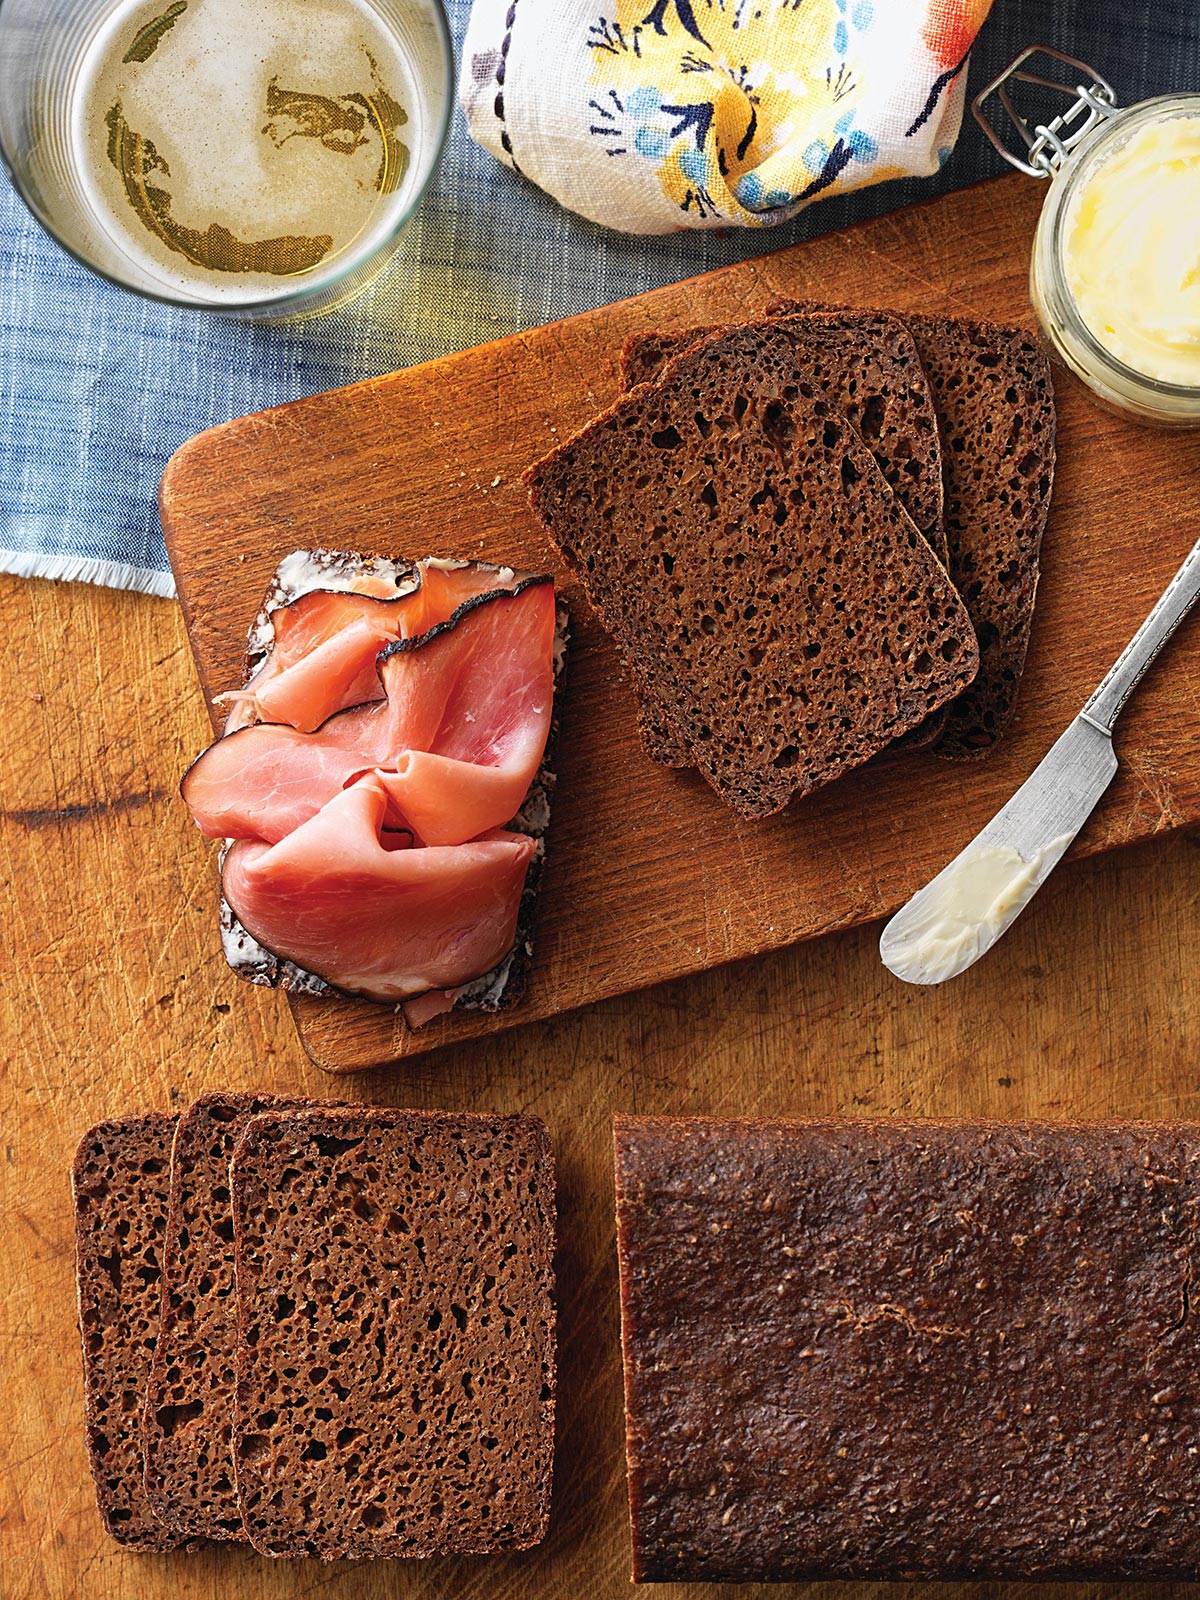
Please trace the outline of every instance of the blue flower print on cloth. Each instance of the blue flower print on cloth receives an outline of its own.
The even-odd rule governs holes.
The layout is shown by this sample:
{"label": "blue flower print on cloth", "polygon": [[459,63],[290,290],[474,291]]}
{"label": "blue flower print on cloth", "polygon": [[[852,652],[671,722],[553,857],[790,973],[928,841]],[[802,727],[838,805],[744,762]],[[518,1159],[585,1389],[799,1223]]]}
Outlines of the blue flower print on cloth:
{"label": "blue flower print on cloth", "polygon": [[957,138],[965,95],[966,59],[991,0],[606,0],[475,0],[465,48],[459,94],[472,134],[482,145],[569,208],[603,225],[631,233],[661,233],[689,227],[760,226],[788,219],[814,199],[896,177],[936,173]]}

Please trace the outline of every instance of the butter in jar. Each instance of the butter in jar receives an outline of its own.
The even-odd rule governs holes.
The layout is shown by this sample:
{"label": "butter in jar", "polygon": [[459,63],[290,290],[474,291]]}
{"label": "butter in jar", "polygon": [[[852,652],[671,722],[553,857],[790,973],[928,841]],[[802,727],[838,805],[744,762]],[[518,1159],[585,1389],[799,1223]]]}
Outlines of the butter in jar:
{"label": "butter in jar", "polygon": [[1123,111],[1114,108],[1055,171],[1038,227],[1031,272],[1031,297],[1046,335],[1057,357],[1111,407],[1147,423],[1200,428],[1200,94],[1160,96]]}
{"label": "butter in jar", "polygon": [[1161,383],[1200,387],[1200,113],[1172,116],[1144,123],[1087,173],[1066,207],[1062,240],[1064,276],[1082,320],[1103,348],[1125,365]]}

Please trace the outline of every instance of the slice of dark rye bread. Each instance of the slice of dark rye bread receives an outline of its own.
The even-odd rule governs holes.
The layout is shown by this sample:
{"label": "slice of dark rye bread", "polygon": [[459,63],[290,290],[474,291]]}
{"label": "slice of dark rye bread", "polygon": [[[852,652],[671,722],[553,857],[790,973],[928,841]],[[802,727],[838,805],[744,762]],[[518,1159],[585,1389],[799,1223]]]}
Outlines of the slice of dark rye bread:
{"label": "slice of dark rye bread", "polygon": [[232,1206],[229,1185],[229,1161],[251,1118],[265,1112],[312,1106],[315,1102],[255,1093],[209,1093],[196,1100],[180,1118],[172,1146],[168,1213],[162,1252],[161,1320],[145,1393],[143,1428],[146,1494],[158,1519],[184,1536],[217,1540],[245,1540],[234,1480],[231,1440],[236,1373],[237,1333]]}
{"label": "slice of dark rye bread", "polygon": [[977,671],[976,645],[967,614],[933,553],[882,478],[870,452],[828,399],[797,371],[795,334],[766,323],[731,329],[675,357],[658,384],[640,386],[525,473],[533,509],[579,578],[650,704],[652,717],[680,739],[708,782],[744,817],[764,817],[866,760],[962,690]]}
{"label": "slice of dark rye bread", "polygon": [[553,1279],[555,1221],[553,1157],[547,1130],[535,1117],[351,1109],[261,1116],[252,1120],[231,1162],[239,1315],[239,1369],[234,1444],[242,1518],[255,1548],[270,1556],[385,1557],[527,1549],[544,1538],[549,1516],[554,1428],[555,1334]]}
{"label": "slice of dark rye bread", "polygon": [[[883,475],[944,566],[948,563],[943,520],[943,475],[938,423],[931,390],[911,336],[899,320],[883,312],[811,310],[806,304],[794,314],[777,318],[778,325],[796,333],[797,366],[848,418],[872,452]],[[622,389],[657,380],[669,360],[701,340],[725,330],[715,325],[632,335],[626,340],[621,357]],[[669,766],[688,765],[688,749],[643,710],[641,721],[644,741],[654,758]],[[906,749],[924,749],[937,742],[945,728],[945,710],[934,713],[900,741]]]}
{"label": "slice of dark rye bread", "polygon": [[[885,312],[825,310],[815,314],[806,310],[774,318],[777,325],[795,334],[797,365],[848,419],[871,450],[880,469],[899,501],[945,566],[947,553],[943,519],[943,476],[937,416],[932,393],[911,335],[899,319]],[[705,338],[728,330],[711,325],[630,336],[623,346],[620,371],[623,390],[659,379],[668,361]]]}
{"label": "slice of dark rye bread", "polygon": [[935,393],[943,429],[947,496],[946,519],[952,578],[970,612],[979,641],[981,662],[977,679],[951,707],[937,753],[954,758],[975,758],[985,755],[1013,721],[1029,642],[1040,570],[1041,545],[1049,513],[1055,465],[1056,420],[1050,362],[1036,335],[1028,330],[921,316],[907,319]]}
{"label": "slice of dark rye bread", "polygon": [[1200,1124],[716,1120],[617,1118],[616,1179],[634,1577],[645,1582],[1194,1579],[1200,1570],[1199,1324],[1194,1307],[1200,1213]]}
{"label": "slice of dark rye bread", "polygon": [[[936,748],[938,754],[957,759],[985,756],[1014,718],[1028,644],[1040,569],[1041,544],[1049,512],[1055,464],[1055,407],[1049,359],[1036,335],[1028,329],[897,312],[910,330],[932,388],[942,430],[946,528],[951,577],[967,605],[979,640],[981,663],[976,681],[949,709],[946,729]],[[768,310],[785,318],[809,302],[774,300]]]}
{"label": "slice of dark rye bread", "polygon": [[[561,695],[570,643],[570,617],[564,601],[557,599],[553,665],[554,711],[542,761],[517,816],[506,826],[535,840],[537,848],[525,875],[513,948],[493,970],[459,987],[453,1009],[495,1012],[519,1003],[526,991],[533,956],[535,924],[556,780],[554,761],[560,725]],[[357,576],[380,578],[400,586],[408,584],[416,570],[414,561],[324,548],[294,550],[280,562],[268,584],[261,606],[249,630],[242,679],[243,687],[265,662],[274,643],[270,613],[319,588],[349,589]],[[219,929],[224,955],[230,967],[245,981],[290,992],[332,997],[341,993],[321,977],[266,949],[248,932],[222,894],[219,901]],[[254,718],[236,709],[223,730],[228,732]]]}
{"label": "slice of dark rye bread", "polygon": [[166,1229],[171,1146],[177,1118],[152,1113],[104,1122],[89,1129],[79,1144],[72,1167],[79,1327],[82,1340],[87,1444],[99,1512],[110,1535],[121,1544],[143,1552],[167,1551],[186,1541],[158,1520],[144,1491],[141,1409],[159,1322],[163,1243]]}

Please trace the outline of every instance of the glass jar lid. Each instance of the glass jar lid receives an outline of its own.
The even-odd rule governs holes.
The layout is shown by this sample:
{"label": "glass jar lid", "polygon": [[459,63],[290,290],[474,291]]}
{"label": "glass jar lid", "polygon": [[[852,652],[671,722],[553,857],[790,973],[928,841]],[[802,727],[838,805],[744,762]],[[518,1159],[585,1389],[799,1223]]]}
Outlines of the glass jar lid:
{"label": "glass jar lid", "polygon": [[[1119,112],[1114,89],[1090,66],[1051,47],[1036,44],[1027,48],[972,100],[972,112],[993,146],[1008,163],[1028,175],[1039,178],[1052,177],[1066,161],[1073,150],[1087,138],[1101,122]],[[1068,107],[1048,121],[1031,125],[1012,100],[1008,86],[1012,81],[1034,85],[1058,94],[1075,96]],[[1026,153],[1024,157],[1013,150],[984,114],[983,108],[993,96],[999,100],[1011,123],[1024,142]],[[1029,70],[1027,63],[1041,54],[1080,73],[1088,82],[1072,84]]]}

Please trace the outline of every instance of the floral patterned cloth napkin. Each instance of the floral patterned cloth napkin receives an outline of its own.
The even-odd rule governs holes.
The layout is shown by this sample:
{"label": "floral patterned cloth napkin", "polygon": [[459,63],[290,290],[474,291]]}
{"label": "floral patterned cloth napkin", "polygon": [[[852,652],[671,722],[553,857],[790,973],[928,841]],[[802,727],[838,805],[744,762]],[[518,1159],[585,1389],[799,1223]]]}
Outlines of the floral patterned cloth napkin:
{"label": "floral patterned cloth napkin", "polygon": [[967,57],[992,0],[606,0],[475,0],[464,47],[459,94],[472,136],[496,158],[527,177],[567,208],[608,227],[628,233],[666,233],[677,229],[772,225],[790,218],[813,200],[901,176],[931,176],[948,156],[958,135],[965,98]]}

